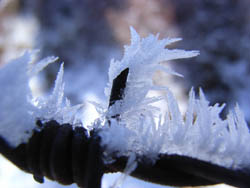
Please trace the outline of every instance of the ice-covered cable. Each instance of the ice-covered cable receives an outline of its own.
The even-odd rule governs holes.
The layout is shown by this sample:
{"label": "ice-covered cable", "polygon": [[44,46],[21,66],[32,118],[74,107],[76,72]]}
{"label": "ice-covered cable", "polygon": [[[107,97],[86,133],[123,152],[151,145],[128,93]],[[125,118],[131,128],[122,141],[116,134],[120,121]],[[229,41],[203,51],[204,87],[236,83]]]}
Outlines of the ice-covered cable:
{"label": "ice-covered cable", "polygon": [[[109,82],[108,86],[105,90],[107,97],[111,95],[112,81],[124,70],[129,68],[129,72],[123,98],[115,102],[110,109],[103,107],[101,116],[109,118],[119,113],[119,119],[114,119],[111,121],[103,121],[100,135],[102,138],[102,144],[110,155],[114,153],[119,156],[130,156],[132,152],[139,156],[146,156],[154,162],[159,154],[177,154],[181,156],[187,156],[206,161],[222,166],[233,169],[246,168],[250,168],[250,160],[247,159],[250,153],[250,147],[246,146],[250,139],[249,131],[243,115],[238,106],[228,114],[227,120],[221,119],[220,114],[223,109],[224,105],[218,105],[210,106],[201,89],[197,99],[193,90],[191,89],[189,96],[188,108],[185,114],[181,114],[178,103],[170,90],[166,87],[158,87],[153,84],[152,78],[155,71],[161,69],[167,73],[177,75],[179,74],[165,68],[162,62],[182,58],[189,58],[198,55],[199,51],[188,51],[176,49],[167,49],[165,46],[180,39],[159,39],[159,36],[150,35],[145,38],[141,38],[135,30],[131,27],[131,44],[126,46],[123,58],[119,61],[112,60],[110,65],[109,74]],[[168,104],[166,113],[162,115],[160,109],[152,105],[155,102],[164,100]],[[147,97],[150,90],[165,90],[166,94],[158,97]]]}

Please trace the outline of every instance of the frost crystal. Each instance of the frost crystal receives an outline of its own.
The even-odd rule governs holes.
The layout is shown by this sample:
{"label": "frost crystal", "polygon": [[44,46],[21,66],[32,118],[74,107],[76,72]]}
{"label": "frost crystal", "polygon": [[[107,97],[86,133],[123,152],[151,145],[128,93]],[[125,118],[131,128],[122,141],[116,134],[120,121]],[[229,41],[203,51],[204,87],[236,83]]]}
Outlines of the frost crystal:
{"label": "frost crystal", "polygon": [[65,106],[63,99],[64,85],[62,80],[63,74],[63,64],[61,67],[57,77],[54,90],[51,96],[47,98],[37,98],[33,97],[29,85],[29,81],[32,76],[34,76],[49,64],[54,62],[59,58],[53,57],[48,57],[38,62],[34,63],[32,60],[35,55],[35,51],[31,52],[27,52],[21,57],[9,63],[0,69],[0,91],[1,89],[0,98],[0,135],[8,141],[12,146],[16,146],[28,140],[32,134],[32,130],[36,128],[36,121],[38,118],[46,121],[52,119],[54,119],[61,123],[70,123],[75,122],[75,117],[74,115],[81,105],[71,107],[68,101]]}
{"label": "frost crystal", "polygon": [[[125,51],[124,56],[121,61],[111,61],[109,72],[109,84],[105,91],[106,95],[110,97],[112,82],[124,69],[129,68],[129,72],[123,99],[117,101],[101,115],[106,119],[100,132],[102,139],[102,144],[105,146],[108,157],[114,153],[121,155],[125,155],[129,156],[135,152],[137,156],[144,155],[154,162],[160,153],[175,154],[188,156],[231,168],[249,167],[250,161],[246,159],[250,152],[250,148],[246,143],[250,142],[249,130],[242,113],[237,105],[234,111],[230,112],[226,120],[220,119],[220,113],[223,109],[224,105],[220,106],[217,104],[211,107],[200,89],[200,96],[196,100],[193,90],[190,90],[188,108],[185,115],[181,114],[177,101],[169,89],[153,85],[152,77],[156,70],[162,70],[169,74],[180,75],[166,68],[161,62],[176,59],[193,57],[200,53],[196,51],[172,50],[165,48],[168,45],[181,39],[167,39],[159,40],[157,35],[152,35],[141,39],[134,29],[131,27],[131,46],[125,46]],[[168,110],[163,115],[160,109],[154,106],[153,103],[165,100],[168,105]],[[148,94],[150,90],[165,90],[165,95],[158,97],[149,97]],[[119,118],[112,118],[119,113]],[[98,106],[100,112],[104,109]]]}
{"label": "frost crystal", "polygon": [[36,117],[39,117],[46,121],[47,120],[51,120],[51,119],[55,120],[61,124],[66,123],[76,124],[78,120],[77,120],[76,116],[75,116],[78,111],[83,105],[81,104],[75,106],[71,106],[70,103],[71,102],[67,99],[68,98],[64,99],[64,91],[63,72],[63,65],[62,63],[56,79],[54,89],[51,96],[43,98],[36,98],[38,99],[33,98],[33,101],[35,101],[36,107],[35,113]]}

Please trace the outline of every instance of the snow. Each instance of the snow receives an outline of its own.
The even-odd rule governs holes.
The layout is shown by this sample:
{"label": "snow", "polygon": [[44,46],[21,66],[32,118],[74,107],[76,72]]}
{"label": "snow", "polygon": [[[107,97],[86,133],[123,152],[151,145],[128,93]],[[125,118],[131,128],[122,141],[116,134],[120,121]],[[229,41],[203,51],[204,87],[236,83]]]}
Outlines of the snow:
{"label": "snow", "polygon": [[[106,147],[107,162],[111,162],[109,157],[113,154],[130,156],[134,152],[139,159],[142,155],[146,156],[154,163],[160,153],[184,155],[206,161],[226,167],[235,169],[242,168],[250,168],[250,161],[246,158],[249,156],[250,150],[247,144],[250,140],[249,130],[243,115],[237,104],[234,110],[230,112],[225,120],[221,119],[220,114],[225,105],[214,104],[214,106],[210,106],[201,89],[198,98],[196,98],[192,88],[189,95],[189,103],[185,114],[181,113],[178,103],[170,90],[166,87],[160,87],[153,84],[152,78],[154,73],[159,69],[171,74],[179,76],[179,74],[165,68],[162,62],[176,59],[194,57],[200,53],[196,51],[172,50],[165,48],[168,45],[181,39],[165,39],[159,40],[159,35],[150,35],[145,38],[141,38],[132,27],[131,29],[131,46],[125,46],[124,56],[121,61],[112,60],[110,65],[109,74],[109,82],[105,92],[108,98],[112,87],[112,82],[124,69],[129,68],[129,73],[123,98],[122,100],[116,101],[109,109],[105,103],[102,108],[98,105],[98,111],[101,112],[101,118],[95,123],[94,127],[100,127],[101,130],[99,134],[102,138],[102,145]],[[163,113],[159,107],[155,107],[153,103],[162,101],[167,102],[167,112]],[[164,91],[162,96],[149,97],[148,93],[153,90],[160,90]],[[112,118],[113,116],[119,114],[119,118]]]}
{"label": "snow", "polygon": [[36,128],[36,120],[40,119],[44,121],[48,121],[54,119],[61,123],[69,123],[76,124],[78,120],[75,115],[82,106],[82,104],[71,106],[69,101],[64,98],[63,68],[63,64],[62,64],[57,76],[53,93],[48,97],[34,97],[29,86],[29,82],[32,77],[36,75],[49,64],[55,62],[58,58],[53,56],[45,58],[38,62],[33,61],[37,52],[36,50],[31,52],[27,52],[21,57],[7,64],[0,69],[0,91],[1,89],[0,98],[1,98],[0,103],[0,135],[8,141],[10,145],[17,146],[22,143],[27,142],[32,135],[32,130]]}
{"label": "snow", "polygon": [[33,106],[29,103],[27,98],[30,91],[28,84],[29,77],[27,73],[28,69],[27,68],[28,63],[32,60],[31,53],[26,53],[21,57],[4,66],[0,71],[0,91],[1,89],[0,98],[1,98],[0,103],[1,110],[0,113],[0,135],[10,142],[13,146],[17,146],[21,142],[27,141],[27,140],[32,134],[31,130],[35,127],[34,119],[29,112],[33,110]]}

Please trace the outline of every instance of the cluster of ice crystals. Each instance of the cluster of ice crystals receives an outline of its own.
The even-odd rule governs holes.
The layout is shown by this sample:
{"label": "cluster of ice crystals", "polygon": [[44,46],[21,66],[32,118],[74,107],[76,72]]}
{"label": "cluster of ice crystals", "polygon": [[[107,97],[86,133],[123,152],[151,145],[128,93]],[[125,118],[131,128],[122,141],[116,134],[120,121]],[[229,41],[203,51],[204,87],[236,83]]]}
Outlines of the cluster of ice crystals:
{"label": "cluster of ice crystals", "polygon": [[36,120],[39,119],[46,121],[54,119],[61,123],[70,123],[75,122],[75,113],[82,105],[71,106],[68,99],[65,104],[63,95],[64,91],[64,84],[62,80],[63,74],[63,64],[61,67],[56,80],[54,90],[50,97],[35,98],[32,94],[29,84],[29,80],[43,69],[49,64],[54,62],[59,58],[51,56],[35,63],[33,60],[35,56],[36,52],[27,52],[21,57],[7,64],[0,69],[0,131],[0,135],[8,141],[12,146],[16,146],[28,140],[32,134],[32,130],[36,128]]}
{"label": "cluster of ice crystals", "polygon": [[[201,89],[197,100],[192,89],[190,92],[188,106],[187,110],[185,114],[181,114],[178,104],[172,93],[166,88],[154,86],[152,82],[152,77],[156,70],[162,70],[168,73],[178,74],[164,67],[160,62],[175,59],[192,57],[198,55],[198,51],[170,50],[165,48],[165,46],[180,39],[167,39],[159,40],[157,35],[152,35],[141,39],[134,29],[131,27],[131,45],[125,47],[125,54],[121,61],[111,61],[109,73],[109,84],[106,93],[109,97],[113,79],[117,77],[124,68],[129,68],[129,74],[123,100],[118,101],[103,114],[109,121],[105,122],[100,135],[102,138],[102,143],[106,148],[106,152],[130,156],[132,152],[140,155],[144,155],[155,161],[160,153],[175,154],[184,155],[211,162],[220,165],[231,168],[249,167],[249,161],[247,158],[250,152],[250,148],[247,144],[250,140],[249,130],[243,115],[238,106],[231,112],[225,120],[220,118],[220,113],[223,109],[224,105],[218,105],[210,106]],[[165,114],[161,114],[161,110],[153,106],[153,102],[166,100],[169,108]],[[160,97],[148,97],[149,90],[164,89],[166,94]],[[111,116],[119,114],[119,118],[110,120]]]}
{"label": "cluster of ice crystals", "polygon": [[246,157],[249,155],[250,149],[247,144],[250,140],[250,136],[248,127],[242,113],[237,104],[234,110],[230,112],[225,120],[220,118],[220,113],[223,109],[224,105],[219,106],[218,103],[210,107],[201,89],[197,100],[192,89],[189,95],[189,101],[187,111],[184,117],[182,115],[178,110],[179,108],[173,95],[169,92],[167,97],[168,107],[168,111],[165,115],[163,123],[158,127],[165,136],[163,144],[159,152],[162,153],[176,154],[188,156],[211,162],[212,163],[231,168],[238,168],[249,167],[249,161]]}
{"label": "cluster of ice crystals", "polygon": [[63,71],[63,64],[61,64],[60,69],[57,75],[54,88],[52,94],[48,97],[33,98],[33,103],[35,104],[36,108],[34,112],[35,112],[35,116],[40,118],[43,120],[51,120],[51,119],[55,120],[61,124],[66,123],[76,124],[80,122],[75,115],[76,115],[78,111],[78,110],[84,105],[80,104],[73,106],[71,106],[70,101],[66,98],[64,98],[64,92]]}
{"label": "cluster of ice crystals", "polygon": [[[133,28],[131,28],[131,46],[125,46],[125,51],[124,56],[121,61],[111,61],[109,72],[109,84],[105,91],[106,95],[109,96],[111,91],[113,81],[124,69],[129,68],[129,72],[124,97],[122,101],[118,101],[108,109],[104,116],[111,117],[116,114],[120,115],[119,122],[115,123],[112,121],[111,123],[106,123],[101,133],[102,137],[103,143],[107,147],[109,151],[125,151],[120,154],[128,154],[132,151],[134,151],[138,154],[147,154],[151,158],[155,158],[158,154],[163,141],[164,136],[157,126],[161,123],[161,118],[159,118],[159,122],[156,122],[155,117],[157,113],[161,110],[151,104],[163,100],[163,97],[148,97],[147,95],[150,90],[161,90],[167,88],[158,87],[153,84],[152,77],[156,70],[162,70],[171,74],[180,75],[165,67],[162,63],[165,61],[176,59],[193,57],[199,54],[199,51],[171,50],[166,48],[167,45],[180,40],[179,38],[175,39],[167,39],[159,40],[157,35],[150,35],[145,38],[141,38]],[[121,140],[120,141],[113,139],[111,140],[108,139],[114,137],[115,134],[124,134],[126,143],[120,142],[123,138],[122,135],[117,136]],[[117,129],[121,129],[121,131],[115,130]]]}

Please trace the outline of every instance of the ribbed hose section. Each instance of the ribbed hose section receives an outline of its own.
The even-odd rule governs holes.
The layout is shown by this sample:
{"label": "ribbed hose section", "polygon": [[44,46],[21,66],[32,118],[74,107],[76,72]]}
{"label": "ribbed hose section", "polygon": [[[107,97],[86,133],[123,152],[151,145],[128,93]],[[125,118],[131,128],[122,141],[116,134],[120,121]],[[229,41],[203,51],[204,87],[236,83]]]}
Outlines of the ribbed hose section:
{"label": "ribbed hose section", "polygon": [[41,183],[44,183],[44,176],[61,184],[68,185],[75,183],[80,187],[89,188],[101,188],[101,179],[104,172],[102,157],[102,150],[100,147],[100,138],[94,130],[91,134],[91,138],[88,137],[86,129],[82,127],[73,128],[70,124],[59,124],[53,120],[44,124],[40,121],[36,122],[40,129],[35,131],[27,144],[22,144],[16,148],[12,148],[2,139],[0,139],[2,147],[0,149],[2,154],[23,170],[29,173],[33,174],[35,180]]}

